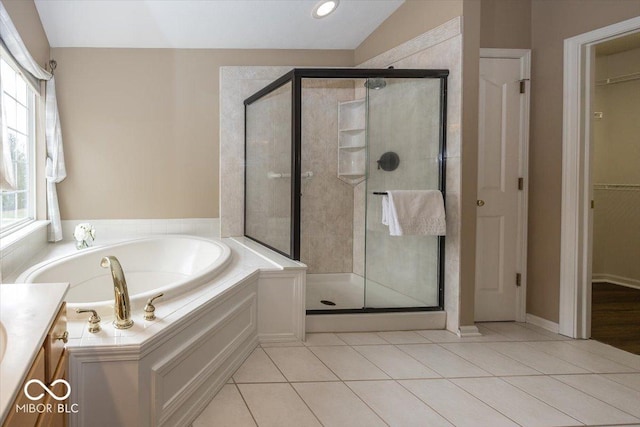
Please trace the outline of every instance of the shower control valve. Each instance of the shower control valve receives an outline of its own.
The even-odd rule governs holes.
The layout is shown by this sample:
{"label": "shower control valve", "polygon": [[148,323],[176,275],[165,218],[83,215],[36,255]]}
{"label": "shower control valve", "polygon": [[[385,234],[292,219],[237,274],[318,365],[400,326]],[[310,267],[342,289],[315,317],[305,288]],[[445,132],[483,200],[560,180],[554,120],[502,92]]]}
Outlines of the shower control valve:
{"label": "shower control valve", "polygon": [[153,305],[153,301],[165,295],[161,293],[149,299],[148,300],[144,308],[144,319],[150,321],[151,321],[156,319],[155,312],[155,306]]}

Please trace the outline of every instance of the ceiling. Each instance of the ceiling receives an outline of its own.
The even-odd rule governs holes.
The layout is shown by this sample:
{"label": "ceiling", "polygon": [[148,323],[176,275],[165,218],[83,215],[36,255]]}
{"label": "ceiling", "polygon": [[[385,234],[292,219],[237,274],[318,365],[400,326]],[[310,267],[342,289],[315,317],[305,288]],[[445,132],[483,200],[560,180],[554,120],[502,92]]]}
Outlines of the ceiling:
{"label": "ceiling", "polygon": [[310,13],[319,0],[92,0],[34,0],[51,47],[178,48],[274,49],[354,49],[402,4],[405,0],[342,0],[334,13],[322,19],[314,19]]}

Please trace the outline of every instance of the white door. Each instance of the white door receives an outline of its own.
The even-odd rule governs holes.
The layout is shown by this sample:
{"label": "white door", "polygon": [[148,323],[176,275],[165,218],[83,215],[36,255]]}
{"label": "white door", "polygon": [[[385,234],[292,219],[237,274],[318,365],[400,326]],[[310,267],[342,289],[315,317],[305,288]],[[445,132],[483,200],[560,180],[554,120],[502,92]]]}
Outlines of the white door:
{"label": "white door", "polygon": [[524,179],[520,181],[523,166],[522,153],[526,136],[525,128],[528,122],[524,118],[528,111],[521,95],[522,60],[518,58],[480,58],[478,170],[477,230],[475,296],[475,321],[496,321],[523,320],[524,313],[519,314],[519,299],[524,297],[518,289],[522,283],[521,260],[523,247],[522,242],[523,223],[522,214],[526,218],[522,201],[524,192],[518,188],[524,186]]}

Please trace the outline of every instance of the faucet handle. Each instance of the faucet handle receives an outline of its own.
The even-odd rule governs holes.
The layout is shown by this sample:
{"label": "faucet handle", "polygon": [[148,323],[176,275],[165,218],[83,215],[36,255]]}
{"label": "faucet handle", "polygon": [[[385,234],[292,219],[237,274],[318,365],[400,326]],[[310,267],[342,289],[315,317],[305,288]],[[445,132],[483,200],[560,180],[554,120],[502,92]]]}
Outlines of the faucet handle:
{"label": "faucet handle", "polygon": [[88,332],[93,333],[98,333],[101,329],[100,323],[101,319],[98,315],[96,311],[91,309],[85,309],[77,308],[75,313],[84,313],[91,312],[92,314],[88,322],[89,323],[88,328]]}
{"label": "faucet handle", "polygon": [[155,312],[155,306],[153,305],[153,301],[165,295],[161,293],[149,299],[148,299],[146,304],[144,308],[144,319],[150,321],[154,320],[156,319]]}

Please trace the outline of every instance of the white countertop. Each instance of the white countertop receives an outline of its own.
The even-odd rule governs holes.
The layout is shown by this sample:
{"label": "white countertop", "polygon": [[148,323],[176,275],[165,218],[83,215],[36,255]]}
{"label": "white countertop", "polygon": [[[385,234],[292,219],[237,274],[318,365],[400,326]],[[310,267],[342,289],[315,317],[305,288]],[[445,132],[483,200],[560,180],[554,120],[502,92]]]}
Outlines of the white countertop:
{"label": "white countertop", "polygon": [[0,284],[0,322],[6,334],[6,347],[0,363],[0,421],[5,419],[15,398],[20,391],[26,375],[31,367],[48,331],[58,312],[69,285],[65,283],[56,283],[52,284]]}

